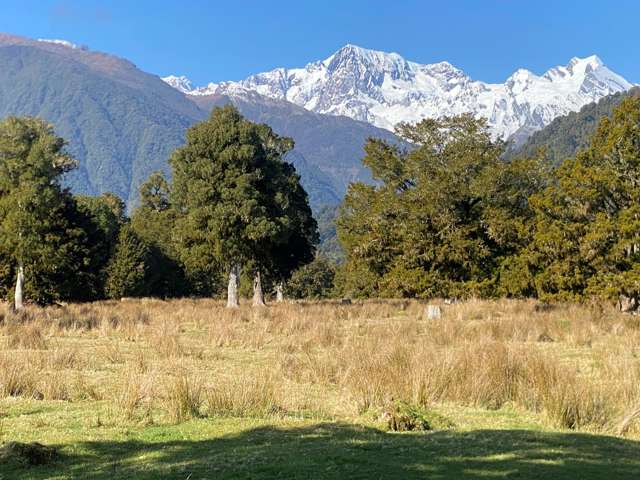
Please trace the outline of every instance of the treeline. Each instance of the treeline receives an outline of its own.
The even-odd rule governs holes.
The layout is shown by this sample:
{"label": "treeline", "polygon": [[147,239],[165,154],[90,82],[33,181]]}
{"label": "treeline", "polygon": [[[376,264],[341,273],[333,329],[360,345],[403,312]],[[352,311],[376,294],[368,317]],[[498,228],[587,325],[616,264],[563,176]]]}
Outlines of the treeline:
{"label": "treeline", "polygon": [[[505,161],[505,142],[492,138],[484,121],[465,116],[398,125],[397,133],[412,149],[371,138],[365,146],[364,164],[370,168],[376,184],[352,183],[336,217],[332,209],[322,212],[320,235],[295,168],[282,159],[293,146],[293,140],[276,135],[268,126],[247,122],[232,105],[214,110],[209,119],[189,129],[186,143],[171,155],[172,182],[156,172],[141,186],[139,205],[128,218],[123,201],[110,193],[97,197],[75,196],[61,186],[61,177],[76,165],[65,152],[64,143],[45,122],[31,118],[8,118],[0,124],[0,293],[21,309],[24,297],[38,303],[144,296],[167,297],[198,296],[226,297],[229,306],[237,306],[239,296],[253,296],[254,305],[263,305],[266,291],[277,297],[319,298],[331,295],[353,297],[535,297],[547,301],[599,298],[616,299],[624,309],[637,309],[640,302],[640,97],[625,98],[610,118],[602,120],[588,147],[555,167],[541,154]],[[318,255],[316,249],[320,236],[331,238],[333,218],[345,258]]]}
{"label": "treeline", "polygon": [[349,189],[337,221],[337,232],[347,257],[335,280],[341,291],[355,296],[410,297],[535,297],[545,300],[579,300],[594,296],[618,300],[623,308],[637,308],[640,297],[640,98],[626,98],[609,118],[602,119],[588,147],[554,168],[544,159],[544,152],[530,158],[504,161],[505,143],[492,139],[483,121],[464,116],[440,120],[425,120],[415,125],[400,124],[398,134],[417,147],[407,151],[381,140],[368,141],[364,162],[371,170],[377,185],[353,184]]}
{"label": "treeline", "polygon": [[[215,109],[209,119],[189,129],[186,144],[171,155],[172,184],[159,173],[154,174],[141,186],[139,207],[128,218],[122,200],[110,193],[97,197],[75,196],[61,186],[62,176],[77,165],[66,152],[64,140],[54,134],[51,126],[38,119],[9,117],[0,124],[0,294],[13,300],[15,308],[22,309],[24,299],[41,304],[63,301],[85,301],[133,296],[228,296],[228,306],[237,306],[239,295],[253,292],[254,305],[264,304],[264,290],[277,292],[281,296],[284,285],[299,268],[313,260],[318,239],[317,225],[311,214],[307,196],[293,167],[282,159],[293,146],[293,140],[276,135],[269,127],[246,121],[233,106]],[[305,287],[293,280],[292,290]]]}

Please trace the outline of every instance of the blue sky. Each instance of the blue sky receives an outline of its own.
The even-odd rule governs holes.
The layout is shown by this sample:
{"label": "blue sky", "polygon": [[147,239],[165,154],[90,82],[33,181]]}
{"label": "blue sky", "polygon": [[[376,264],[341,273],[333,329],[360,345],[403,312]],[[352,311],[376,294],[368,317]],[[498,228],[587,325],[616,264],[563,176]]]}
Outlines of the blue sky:
{"label": "blue sky", "polygon": [[599,55],[608,66],[634,83],[640,82],[640,64],[638,60],[640,1],[586,0],[460,0],[456,1],[402,0],[334,0],[314,1],[264,0],[190,1],[2,0],[0,31],[38,38],[60,38],[127,58],[146,71],[161,75],[186,74],[198,85],[211,81],[234,80],[279,66],[293,67],[326,57],[346,43],[403,54],[405,58],[423,63],[447,60],[478,80],[502,82],[517,68],[522,67],[540,73],[557,64],[565,64],[574,56]]}

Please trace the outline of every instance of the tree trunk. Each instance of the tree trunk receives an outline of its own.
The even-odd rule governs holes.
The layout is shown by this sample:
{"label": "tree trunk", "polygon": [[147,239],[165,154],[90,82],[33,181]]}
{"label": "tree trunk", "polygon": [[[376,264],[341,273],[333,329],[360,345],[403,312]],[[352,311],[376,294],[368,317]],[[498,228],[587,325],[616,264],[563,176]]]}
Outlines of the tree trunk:
{"label": "tree trunk", "polygon": [[227,308],[236,308],[239,306],[238,295],[238,288],[239,266],[236,262],[230,268],[228,284]]}
{"label": "tree trunk", "polygon": [[264,297],[262,288],[260,271],[257,269],[254,275],[253,286],[253,306],[265,306]]}
{"label": "tree trunk", "polygon": [[14,309],[17,311],[23,309],[23,292],[24,274],[24,270],[23,263],[19,262],[18,266],[16,283],[14,297]]}
{"label": "tree trunk", "polygon": [[282,282],[278,282],[275,289],[276,291],[276,302],[281,304],[284,300],[284,287]]}
{"label": "tree trunk", "polygon": [[636,296],[628,296],[624,294],[620,294],[618,301],[618,309],[622,312],[637,312],[640,308],[640,299]]}

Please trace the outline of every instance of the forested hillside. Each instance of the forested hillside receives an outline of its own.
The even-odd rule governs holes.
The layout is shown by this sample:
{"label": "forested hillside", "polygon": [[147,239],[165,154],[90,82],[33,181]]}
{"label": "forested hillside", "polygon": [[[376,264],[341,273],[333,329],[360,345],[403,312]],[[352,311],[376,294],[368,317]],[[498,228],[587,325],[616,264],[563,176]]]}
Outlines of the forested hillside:
{"label": "forested hillside", "polygon": [[615,94],[605,97],[599,101],[587,105],[579,111],[555,119],[549,125],[535,133],[520,147],[508,152],[507,158],[534,156],[540,148],[544,148],[548,159],[553,165],[557,166],[565,159],[573,156],[580,150],[586,148],[589,144],[591,137],[594,133],[600,120],[604,117],[610,117],[613,111],[626,96],[633,95],[640,95],[640,88],[636,87],[628,92]]}
{"label": "forested hillside", "polygon": [[0,34],[0,118],[9,115],[28,115],[41,117],[54,125],[56,133],[67,140],[69,152],[79,161],[79,168],[66,175],[65,182],[74,192],[95,195],[111,192],[123,198],[130,210],[135,206],[140,184],[153,172],[159,170],[169,174],[168,161],[171,151],[184,143],[185,132],[189,126],[208,117],[212,107],[232,103],[250,120],[271,125],[278,134],[293,138],[296,147],[287,158],[299,171],[314,208],[339,203],[350,181],[370,181],[369,172],[361,165],[362,147],[368,137],[373,136],[394,140],[393,133],[344,117],[316,114],[285,101],[278,101],[255,94],[248,96],[212,96],[197,98],[198,102],[169,86],[158,77],[144,72],[128,61],[111,55],[8,35]]}
{"label": "forested hillside", "polygon": [[[75,192],[89,194],[114,193],[129,202],[135,197],[138,185],[153,171],[166,168],[166,161],[172,151],[183,142],[185,129],[203,116],[198,108],[168,86],[122,61],[105,67],[112,72],[82,62],[77,55],[69,56],[65,47],[59,47],[59,51],[48,50],[27,45],[0,45],[0,117],[11,115],[29,115],[41,117],[55,125],[56,133],[68,140],[70,153],[80,161],[79,168],[67,177],[66,182]],[[133,69],[125,77],[112,73],[117,69]]]}

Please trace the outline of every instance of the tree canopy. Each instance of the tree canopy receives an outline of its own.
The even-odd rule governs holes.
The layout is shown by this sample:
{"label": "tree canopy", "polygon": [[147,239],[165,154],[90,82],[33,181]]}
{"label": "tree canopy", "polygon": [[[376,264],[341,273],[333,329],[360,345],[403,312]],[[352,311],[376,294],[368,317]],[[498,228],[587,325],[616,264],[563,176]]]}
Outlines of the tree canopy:
{"label": "tree canopy", "polygon": [[173,171],[171,202],[177,213],[174,236],[181,261],[194,275],[206,279],[208,289],[215,289],[220,279],[220,271],[225,270],[231,274],[230,284],[237,281],[237,266],[244,265],[255,272],[258,280],[261,272],[272,273],[277,276],[285,276],[300,262],[311,259],[314,246],[317,239],[316,226],[311,214],[306,193],[300,185],[298,175],[281,157],[294,146],[292,140],[277,136],[267,125],[257,125],[243,118],[233,106],[214,109],[209,119],[188,129],[186,144],[175,152],[170,161]]}
{"label": "tree canopy", "polygon": [[372,139],[365,147],[365,161],[378,185],[353,184],[349,190],[338,219],[338,234],[346,251],[346,262],[336,279],[343,292],[361,296],[463,297],[468,296],[532,296],[547,300],[579,300],[595,296],[617,300],[637,309],[640,303],[640,98],[633,95],[623,100],[610,118],[603,118],[588,147],[554,169],[543,156],[504,161],[504,144],[491,138],[483,122],[466,116],[399,125],[398,133],[416,146],[410,150],[401,150],[387,142]]}
{"label": "tree canopy", "polygon": [[15,307],[21,309],[23,288],[31,300],[42,303],[71,296],[76,292],[80,273],[89,274],[85,269],[90,263],[90,254],[86,233],[81,226],[85,220],[81,217],[74,199],[60,184],[61,176],[75,167],[75,162],[65,153],[63,140],[55,135],[51,126],[39,119],[9,117],[0,123],[0,256],[6,263],[5,270],[12,273],[9,278],[16,278]]}
{"label": "tree canopy", "polygon": [[378,185],[355,184],[349,189],[337,223],[339,237],[347,253],[347,261],[339,277],[343,289],[355,295],[411,296],[420,297],[482,295],[496,287],[498,267],[509,253],[518,247],[523,228],[516,220],[528,214],[527,194],[537,188],[541,179],[530,176],[530,170],[519,163],[507,164],[500,160],[505,144],[492,138],[483,122],[467,115],[439,120],[426,119],[415,125],[401,124],[397,133],[416,146],[411,150],[403,150],[386,142],[373,139],[366,145],[364,163],[369,166]]}
{"label": "tree canopy", "polygon": [[622,295],[638,300],[640,294],[640,98],[633,97],[623,100],[610,119],[606,118],[602,120],[588,148],[578,153],[576,157],[565,161],[554,174],[554,181],[544,190],[532,197],[531,201],[535,214],[535,231],[531,243],[521,254],[523,264],[527,265],[530,286],[538,297],[553,299],[578,299],[592,294],[612,298]]}

